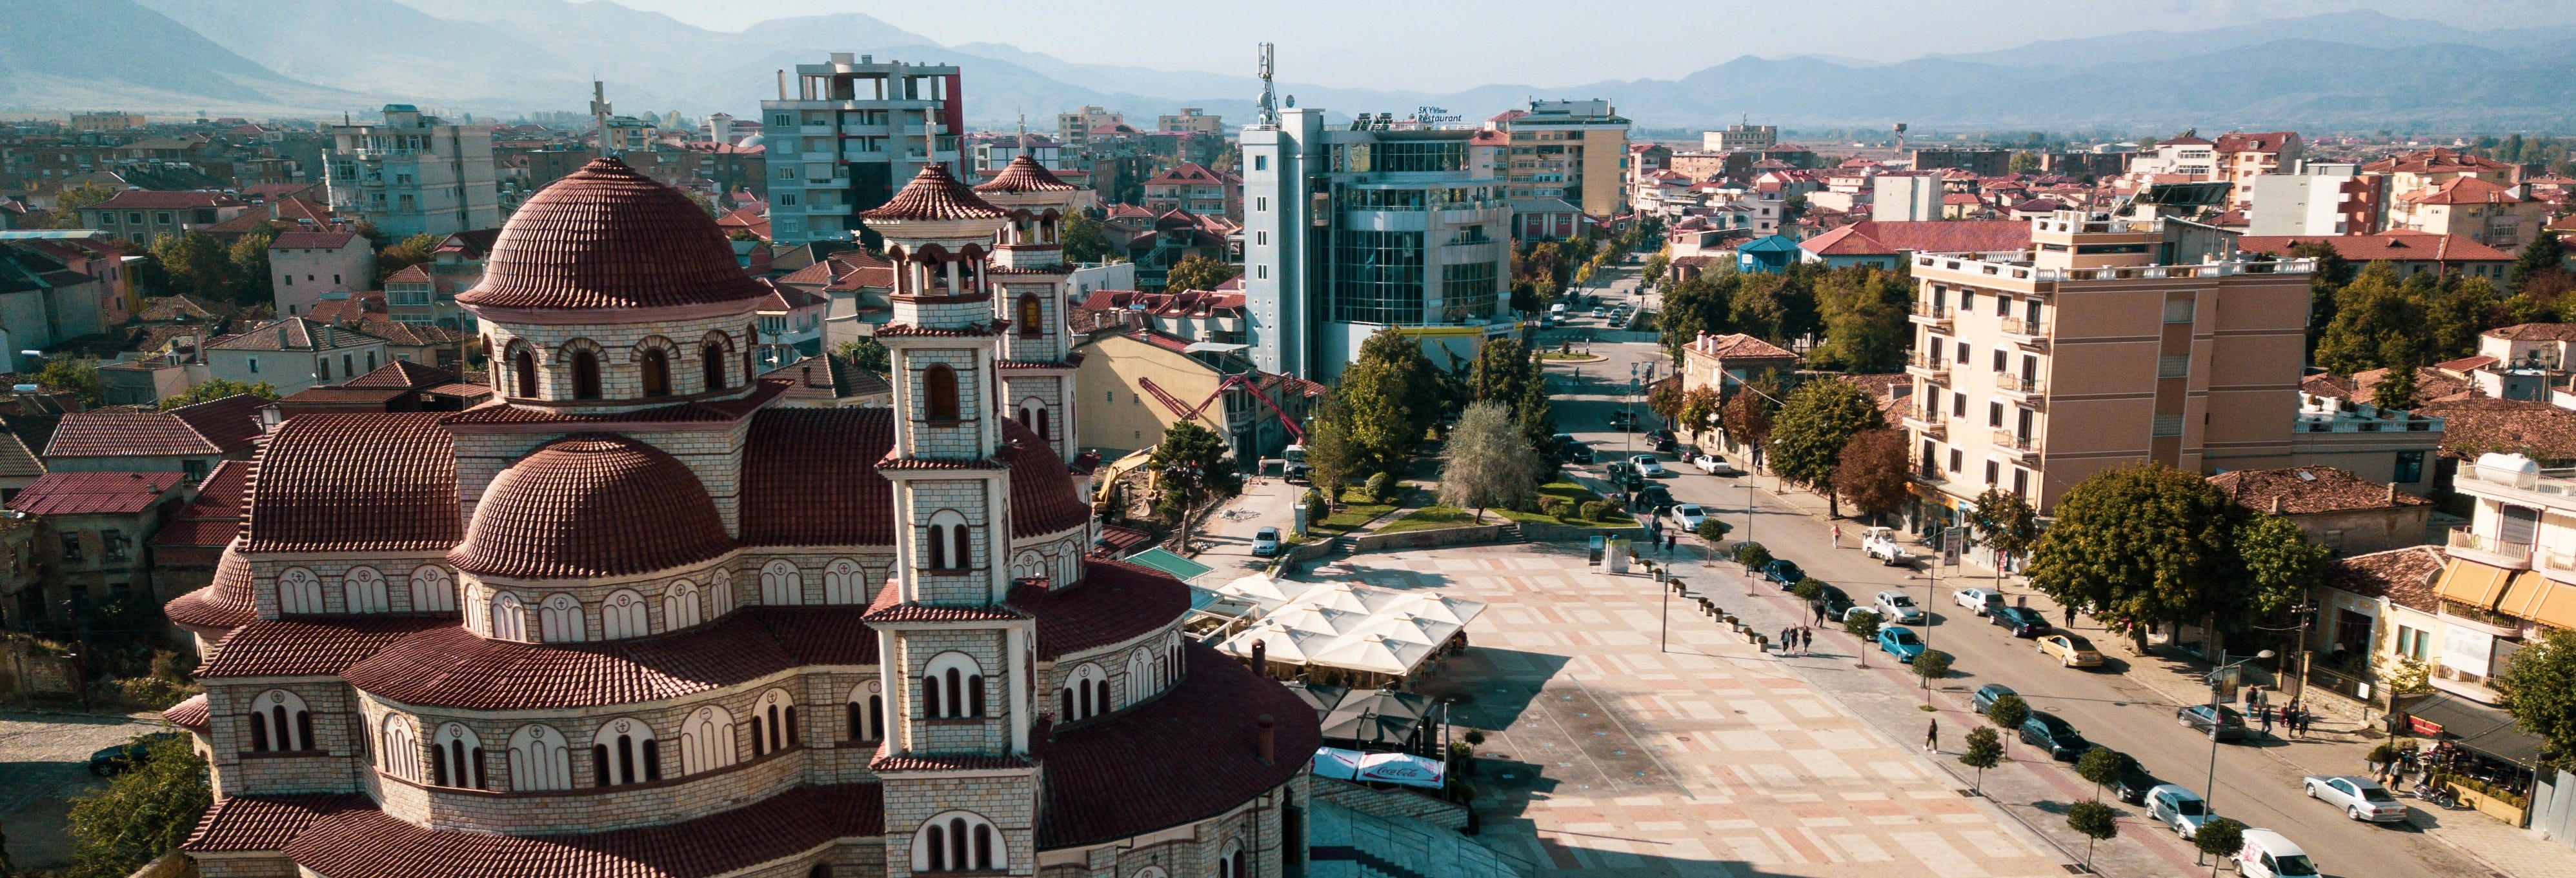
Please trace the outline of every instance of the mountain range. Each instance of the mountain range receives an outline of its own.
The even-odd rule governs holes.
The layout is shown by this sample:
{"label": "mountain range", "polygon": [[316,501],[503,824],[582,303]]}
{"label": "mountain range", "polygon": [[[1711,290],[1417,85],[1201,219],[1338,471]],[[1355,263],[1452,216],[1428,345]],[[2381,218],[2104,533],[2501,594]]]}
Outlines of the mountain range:
{"label": "mountain range", "polygon": [[[1055,112],[1092,104],[1121,110],[1139,121],[1189,105],[1239,121],[1249,118],[1261,85],[1251,76],[1068,62],[1040,52],[991,42],[946,46],[862,13],[768,20],[740,32],[712,31],[603,0],[13,0],[0,4],[0,116],[87,110],[311,117],[370,111],[386,101],[501,118],[532,110],[584,110],[596,77],[621,111],[749,112],[777,91],[777,71],[843,52],[962,66],[968,120],[980,126],[1006,127],[1023,114],[1048,131]],[[1280,92],[1329,111],[1409,113],[1415,106],[1438,105],[1475,118],[1542,97],[1608,97],[1640,127],[1692,127],[1745,116],[1787,126],[1884,126],[2142,130],[2186,126],[2343,130],[2576,131],[2576,25],[2473,31],[2435,22],[2353,11],[2185,32],[2154,31],[2033,43],[2009,50],[1878,63],[1820,55],[1738,58],[1680,77],[1541,86],[1503,83],[1450,93],[1334,88],[1282,81]]]}

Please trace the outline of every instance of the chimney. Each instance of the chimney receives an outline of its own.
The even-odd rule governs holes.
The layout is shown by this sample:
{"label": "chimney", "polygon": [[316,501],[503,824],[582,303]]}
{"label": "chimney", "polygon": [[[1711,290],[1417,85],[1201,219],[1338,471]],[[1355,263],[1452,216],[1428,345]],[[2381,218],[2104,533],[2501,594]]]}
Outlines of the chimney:
{"label": "chimney", "polygon": [[2275,495],[2272,499],[2270,512],[2274,515],[2279,515],[2284,513],[2284,498],[2279,495]]}
{"label": "chimney", "polygon": [[810,365],[804,365],[801,370],[802,378],[804,386],[813,387],[812,368]]}
{"label": "chimney", "polygon": [[2387,486],[2387,491],[2386,502],[2392,506],[2396,505],[2398,501],[2398,488],[2393,482]]}
{"label": "chimney", "polygon": [[1258,756],[1261,763],[1265,765],[1273,764],[1275,747],[1275,721],[1270,714],[1262,714],[1257,717],[1256,724],[1258,731]]}
{"label": "chimney", "polygon": [[1255,673],[1267,680],[1266,661],[1266,642],[1261,640],[1255,640],[1252,646],[1252,663]]}

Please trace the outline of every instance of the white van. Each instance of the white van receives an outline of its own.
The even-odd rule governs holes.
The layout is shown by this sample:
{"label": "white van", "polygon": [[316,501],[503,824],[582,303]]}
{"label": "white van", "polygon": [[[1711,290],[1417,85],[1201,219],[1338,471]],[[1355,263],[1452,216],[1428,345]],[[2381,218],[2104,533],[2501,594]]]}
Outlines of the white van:
{"label": "white van", "polygon": [[1564,317],[1568,309],[1567,304],[1562,302],[1558,302],[1550,306],[1549,314],[1560,318]]}
{"label": "white van", "polygon": [[2316,878],[2319,874],[2315,865],[2303,850],[2275,831],[2249,828],[2242,832],[2243,845],[2236,858],[2239,873],[2250,878]]}

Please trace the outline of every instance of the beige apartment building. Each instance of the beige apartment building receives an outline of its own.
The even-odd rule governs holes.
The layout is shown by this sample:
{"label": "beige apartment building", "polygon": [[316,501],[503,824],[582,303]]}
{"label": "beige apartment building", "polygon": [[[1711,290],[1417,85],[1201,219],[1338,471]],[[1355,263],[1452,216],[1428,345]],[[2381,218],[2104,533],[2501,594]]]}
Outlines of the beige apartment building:
{"label": "beige apartment building", "polygon": [[1906,370],[1914,377],[1913,405],[1901,412],[1917,456],[1918,527],[1956,523],[1978,494],[1992,486],[2021,493],[2046,513],[2073,486],[2098,472],[2151,460],[2196,473],[2291,465],[2312,262],[2252,262],[2238,257],[2227,236],[2208,226],[2170,218],[2113,219],[2098,213],[2062,211],[2032,222],[2032,250],[2010,256],[1914,255],[1916,351]]}
{"label": "beige apartment building", "polygon": [[1527,110],[1511,110],[1488,119],[1486,128],[1506,134],[1510,143],[1501,168],[1510,200],[1560,198],[1577,206],[1587,215],[1606,218],[1625,212],[1624,178],[1629,120],[1618,115],[1609,100],[1532,100]]}

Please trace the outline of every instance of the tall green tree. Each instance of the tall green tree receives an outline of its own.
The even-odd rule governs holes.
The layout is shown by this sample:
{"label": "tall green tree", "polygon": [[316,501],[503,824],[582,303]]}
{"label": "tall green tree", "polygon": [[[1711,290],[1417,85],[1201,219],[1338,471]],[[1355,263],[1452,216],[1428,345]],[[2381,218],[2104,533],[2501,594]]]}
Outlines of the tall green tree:
{"label": "tall green tree", "polygon": [[199,231],[190,230],[177,235],[160,235],[155,237],[150,248],[153,257],[166,275],[166,286],[159,291],[162,295],[188,294],[214,301],[229,301],[235,288],[232,262],[224,244],[211,236]]}
{"label": "tall green tree", "polygon": [[1555,432],[1541,367],[1529,348],[1517,339],[1501,338],[1486,342],[1471,365],[1465,381],[1465,393],[1471,401],[1497,403],[1507,409],[1517,427],[1534,443],[1545,440]]}
{"label": "tall green tree", "polygon": [[2147,624],[2200,620],[2223,604],[2219,597],[2243,581],[2234,549],[2236,507],[2202,476],[2151,463],[2103,471],[2078,484],[2057,503],[2055,524],[2041,537],[2027,571],[2032,586],[2063,605],[2091,607],[2094,615],[2142,642]]}
{"label": "tall green tree", "polygon": [[375,271],[376,275],[375,282],[380,285],[387,278],[405,268],[430,261],[434,256],[441,239],[437,236],[424,233],[411,236],[394,245],[380,250],[376,255]]}
{"label": "tall green tree", "polygon": [[1075,263],[1098,263],[1124,261],[1128,255],[1124,246],[1112,240],[1109,231],[1101,221],[1078,211],[1063,218],[1059,230],[1059,240],[1066,260]]}
{"label": "tall green tree", "polygon": [[1816,286],[1816,301],[1823,327],[1823,341],[1806,355],[1810,366],[1860,373],[1892,372],[1901,368],[1914,335],[1907,320],[1911,296],[1910,276],[1903,270],[1890,272],[1863,265],[1836,269],[1824,274]]}
{"label": "tall green tree", "polygon": [[80,209],[108,200],[117,194],[117,189],[95,182],[83,182],[66,188],[57,194],[53,218],[54,227],[64,229],[76,229],[84,227]]}
{"label": "tall green tree", "polygon": [[2040,537],[2036,511],[2029,502],[2019,494],[1997,487],[1985,489],[1974,501],[1968,521],[1978,541],[2000,555],[2024,559]]}
{"label": "tall green tree", "polygon": [[2242,514],[2233,537],[2235,554],[2246,585],[2220,596],[2224,605],[2218,611],[2234,616],[2258,618],[2276,616],[2303,602],[2315,586],[2321,585],[2333,555],[2331,547],[2312,541],[2303,529],[2288,518],[2266,514]]}
{"label": "tall green tree", "polygon": [[2336,293],[2352,280],[2355,269],[2330,242],[2308,241],[2291,245],[2288,252],[2289,257],[2316,260],[2315,270],[2310,274],[2310,315],[2307,332],[2307,346],[2311,354],[2315,351],[2326,328],[2331,325],[2336,315]]}
{"label": "tall green tree", "polygon": [[1467,407],[1445,444],[1443,466],[1437,493],[1441,502],[1455,507],[1476,509],[1479,521],[1487,507],[1520,508],[1534,500],[1543,466],[1531,441],[1520,431],[1504,404],[1481,400]]}
{"label": "tall green tree", "polygon": [[230,300],[238,304],[249,305],[274,303],[274,294],[271,267],[268,252],[275,235],[270,229],[263,228],[241,235],[226,251],[233,283]]}
{"label": "tall green tree", "polygon": [[2541,739],[2543,760],[2559,770],[2576,770],[2576,632],[2551,628],[2541,641],[2517,651],[2494,681],[2499,692],[2505,695],[2505,706],[2522,730]]}
{"label": "tall green tree", "polygon": [[1195,290],[1213,290],[1242,273],[1242,268],[1220,260],[1197,255],[1185,256],[1169,268],[1166,275],[1166,290],[1172,292]]}
{"label": "tall green tree", "polygon": [[1318,402],[1306,425],[1306,434],[1303,442],[1310,479],[1329,498],[1337,502],[1343,493],[1367,467],[1368,455],[1353,436],[1351,411],[1339,391],[1328,391]]}
{"label": "tall green tree", "polygon": [[2437,363],[2472,355],[2476,350],[2480,333],[2498,324],[2497,319],[2503,312],[2503,300],[2486,278],[2465,278],[2457,274],[2445,274],[2431,290],[2417,297],[2425,314],[2423,363]]}
{"label": "tall green tree", "polygon": [[1980,727],[1968,732],[1965,749],[1958,758],[1962,763],[1976,770],[1975,779],[1972,783],[1972,791],[1981,793],[1982,771],[1999,765],[2004,754],[2003,746],[1995,729],[1987,727]]}
{"label": "tall green tree", "polygon": [[1777,274],[1747,275],[1731,300],[1730,319],[1738,331],[1784,347],[1816,330],[1818,323],[1814,293],[1800,271]]}
{"label": "tall green tree", "polygon": [[1667,287],[1662,294],[1662,308],[1656,320],[1666,354],[1677,363],[1682,357],[1681,348],[1694,340],[1701,333],[1722,334],[1734,331],[1732,303],[1736,290],[1742,283],[1742,275],[1728,274],[1714,280],[1705,273]]}
{"label": "tall green tree", "polygon": [[1160,493],[1156,511],[1177,527],[1181,545],[1187,547],[1196,513],[1209,502],[1239,495],[1243,481],[1229,457],[1230,450],[1222,437],[1193,420],[1182,420],[1166,428],[1147,465],[1154,471]]}
{"label": "tall green tree", "polygon": [[2522,248],[2515,263],[2509,267],[2506,278],[2508,287],[2517,293],[2523,292],[2526,286],[2536,278],[2564,271],[2566,260],[2565,248],[2557,232],[2544,228],[2534,239]]}
{"label": "tall green tree", "polygon": [[2069,828],[2087,837],[2088,843],[2085,867],[2090,872],[2095,845],[2099,841],[2117,837],[2119,830],[2114,809],[2097,801],[2090,801],[2074,804],[2068,808],[2066,819]]}
{"label": "tall green tree", "polygon": [[220,378],[216,378],[190,388],[184,393],[161,400],[158,404],[158,409],[167,410],[203,402],[218,400],[241,394],[249,394],[272,400],[280,397],[276,389],[269,381],[245,384]]}
{"label": "tall green tree", "polygon": [[1771,442],[1775,417],[1775,388],[1767,383],[1757,387],[1737,389],[1721,407],[1719,417],[1721,425],[1732,442],[1750,447],[1758,454],[1765,453]]}
{"label": "tall green tree", "polygon": [[[1832,476],[1848,441],[1867,430],[1885,429],[1885,417],[1870,394],[1846,382],[1835,380],[1808,381],[1787,397],[1772,430],[1768,456],[1772,470],[1785,478],[1809,487],[1824,486]],[[1832,492],[1828,492],[1829,514],[1838,514]]]}
{"label": "tall green tree", "polygon": [[175,849],[188,838],[213,801],[206,762],[194,753],[185,737],[154,742],[140,765],[116,776],[106,787],[74,798],[68,820],[73,846],[73,867],[64,874],[70,878],[122,878]]}
{"label": "tall green tree", "polygon": [[103,385],[96,360],[58,357],[48,360],[36,375],[35,383],[45,388],[71,392],[84,407],[94,407],[103,404]]}
{"label": "tall green tree", "polygon": [[1364,453],[1366,472],[1398,474],[1430,428],[1438,422],[1444,410],[1442,377],[1417,342],[1390,327],[1370,337],[1363,345],[1360,356],[1344,370],[1339,382],[1340,396],[1349,409],[1350,436]]}
{"label": "tall green tree", "polygon": [[2388,262],[2373,262],[2334,295],[2335,314],[2320,339],[2315,353],[2317,365],[2338,376],[2388,365],[2391,358],[2422,351],[2426,319],[2421,303],[2406,293]]}

